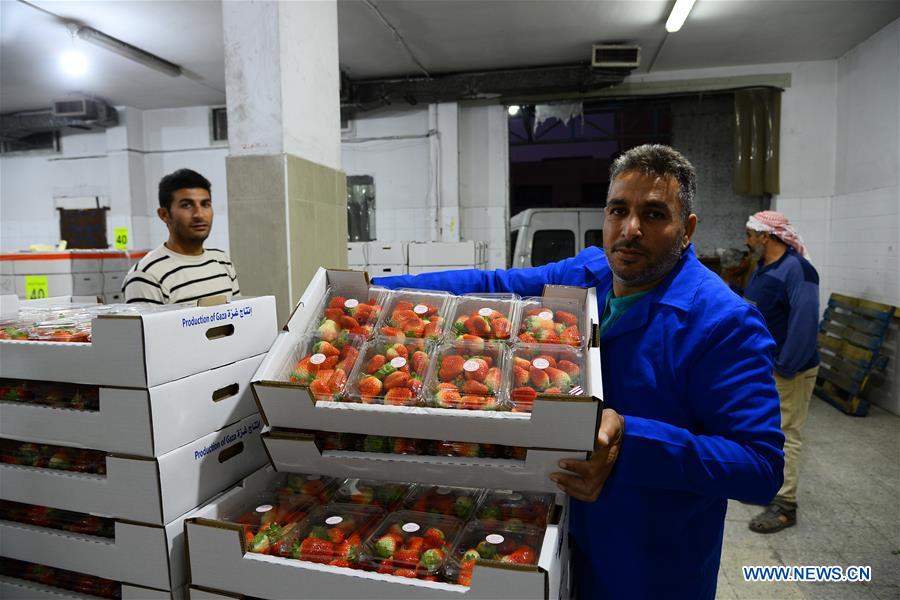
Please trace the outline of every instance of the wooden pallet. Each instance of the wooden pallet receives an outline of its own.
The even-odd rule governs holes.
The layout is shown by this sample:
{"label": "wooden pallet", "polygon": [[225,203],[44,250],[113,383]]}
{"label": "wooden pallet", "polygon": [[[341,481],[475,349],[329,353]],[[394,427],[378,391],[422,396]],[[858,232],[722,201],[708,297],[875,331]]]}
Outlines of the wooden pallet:
{"label": "wooden pallet", "polygon": [[850,415],[864,416],[868,413],[869,403],[865,395],[873,376],[884,369],[888,358],[879,352],[892,319],[900,316],[900,310],[889,305],[839,294],[832,294],[820,325],[818,339],[821,361],[814,392],[818,396]]}

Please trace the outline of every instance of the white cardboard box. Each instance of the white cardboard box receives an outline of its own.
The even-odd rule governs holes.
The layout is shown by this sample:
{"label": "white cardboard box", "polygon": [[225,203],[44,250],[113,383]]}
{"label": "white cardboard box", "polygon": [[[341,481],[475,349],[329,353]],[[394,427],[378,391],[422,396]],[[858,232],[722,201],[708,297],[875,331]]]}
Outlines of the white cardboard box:
{"label": "white cardboard box", "polygon": [[347,250],[348,252],[348,264],[366,265],[368,261],[367,250],[368,242],[348,242]]}
{"label": "white cardboard box", "polygon": [[[48,296],[94,296],[103,293],[103,276],[99,273],[75,273],[71,274],[53,274],[45,275],[47,279]],[[19,275],[14,277],[15,282],[15,293],[22,298],[26,297],[26,275]]]}
{"label": "white cardboard box", "polygon": [[119,518],[154,525],[166,524],[197,506],[264,464],[267,459],[260,438],[262,422],[258,415],[253,415],[155,459],[109,455],[106,460],[106,475],[82,474],[65,471],[0,464],[0,488],[5,499],[61,509]]}
{"label": "white cardboard box", "polygon": [[125,303],[125,295],[121,292],[117,292],[113,293],[104,293],[101,298],[104,304],[114,304]]}
{"label": "white cardboard box", "polygon": [[[91,596],[50,586],[46,586],[33,582],[0,576],[0,598],[6,598],[18,600],[96,600],[97,596]],[[184,589],[176,593],[131,585],[123,584],[121,588],[121,600],[180,600],[187,597]]]}
{"label": "white cardboard box", "polygon": [[483,251],[479,243],[474,241],[462,241],[460,242],[413,242],[409,244],[408,255],[408,265],[413,266],[460,265],[472,265],[483,262],[482,258]]}
{"label": "white cardboard box", "polygon": [[374,277],[391,276],[408,274],[406,265],[392,265],[370,264],[365,268],[370,278]]}
{"label": "white cardboard box", "polygon": [[127,272],[124,271],[116,271],[112,272],[106,272],[102,274],[103,282],[103,293],[118,293],[122,291],[122,285]]}
{"label": "white cardboard box", "polygon": [[75,410],[18,402],[0,401],[0,435],[20,440],[122,453],[142,457],[158,457],[257,412],[257,408],[249,382],[265,355],[259,355],[148,389],[134,389],[103,387],[99,389],[99,411]]}
{"label": "white cardboard box", "polygon": [[367,259],[366,264],[393,265],[407,265],[407,247],[411,244],[408,242],[383,242],[373,241],[367,243]]}
{"label": "white cardboard box", "polygon": [[556,492],[558,488],[548,475],[559,470],[558,461],[565,459],[585,460],[588,455],[585,451],[528,449],[525,460],[422,456],[343,451],[320,451],[311,435],[289,431],[264,433],[263,441],[272,463],[279,472],[318,474],[336,477],[353,477],[392,480],[400,479],[417,483],[440,483],[457,486]]}
{"label": "white cardboard box", "polygon": [[408,268],[409,274],[416,275],[426,273],[471,269],[486,270],[486,263],[480,263],[478,264],[446,265],[428,266],[411,266]]}
{"label": "white cardboard box", "polygon": [[58,381],[99,385],[144,388],[152,387],[266,352],[277,332],[274,296],[255,298],[241,298],[217,306],[199,306],[139,314],[103,315],[94,318],[92,325],[92,340],[91,344],[8,340],[0,341],[0,377]]}
{"label": "white cardboard box", "polygon": [[[414,437],[424,439],[446,439],[448,430],[453,432],[453,441],[489,443],[536,448],[592,450],[595,443],[603,395],[599,348],[590,348],[586,354],[587,366],[585,384],[586,395],[562,399],[557,397],[537,398],[532,413],[451,410],[437,408],[399,407],[342,402],[315,402],[305,386],[277,380],[312,316],[307,308],[317,306],[325,289],[326,271],[321,268],[314,277],[293,313],[253,378],[253,388],[261,411],[268,425],[279,428],[336,431],[354,433]],[[547,286],[545,296],[583,297],[585,323],[598,323],[596,293],[593,288],[587,290],[562,286]]]}
{"label": "white cardboard box", "polygon": [[365,272],[367,269],[367,265],[363,264],[348,264],[348,270]]}
{"label": "white cardboard box", "polygon": [[429,582],[246,552],[243,548],[243,535],[239,525],[218,520],[221,516],[241,510],[264,485],[269,475],[265,469],[250,476],[239,485],[211,501],[202,510],[208,510],[207,517],[188,519],[185,524],[192,585],[210,589],[227,589],[231,593],[271,599],[292,598],[333,598],[360,599],[381,598],[404,599],[528,599],[555,600],[559,589],[566,543],[567,511],[563,510],[558,521],[547,526],[537,566],[509,568],[478,565],[473,570],[472,586],[468,588],[453,584]]}

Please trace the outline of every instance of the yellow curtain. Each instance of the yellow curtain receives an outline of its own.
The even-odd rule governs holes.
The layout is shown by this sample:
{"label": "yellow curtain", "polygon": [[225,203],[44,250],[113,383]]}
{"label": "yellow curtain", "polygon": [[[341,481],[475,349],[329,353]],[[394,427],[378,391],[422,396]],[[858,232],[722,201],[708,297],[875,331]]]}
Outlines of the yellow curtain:
{"label": "yellow curtain", "polygon": [[733,187],[735,192],[757,196],[779,194],[779,153],[781,90],[774,88],[750,88],[736,91],[734,95],[735,101],[734,120],[734,176]]}

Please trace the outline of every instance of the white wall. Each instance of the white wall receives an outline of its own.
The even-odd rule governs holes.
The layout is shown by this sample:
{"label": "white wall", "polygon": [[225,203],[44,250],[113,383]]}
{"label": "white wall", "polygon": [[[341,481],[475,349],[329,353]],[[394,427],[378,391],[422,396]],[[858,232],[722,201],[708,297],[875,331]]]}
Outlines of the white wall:
{"label": "white wall", "polygon": [[132,249],[154,247],[166,239],[165,225],[156,217],[158,180],[165,174],[180,168],[192,168],[211,180],[216,216],[212,233],[207,243],[209,247],[228,248],[227,197],[225,173],[226,144],[211,142],[210,107],[142,111],[131,108],[119,108],[120,124],[103,132],[62,135],[60,154],[24,154],[0,157],[0,250],[21,250],[34,243],[56,244],[59,238],[59,226],[54,201],[61,198],[101,196],[103,205],[108,205],[107,235],[111,245],[115,227],[129,227]]}

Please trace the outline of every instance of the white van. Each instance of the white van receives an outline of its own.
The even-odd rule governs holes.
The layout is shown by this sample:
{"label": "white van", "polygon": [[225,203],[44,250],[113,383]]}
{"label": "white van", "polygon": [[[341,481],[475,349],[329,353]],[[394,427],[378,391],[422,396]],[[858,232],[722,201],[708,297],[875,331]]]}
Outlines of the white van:
{"label": "white van", "polygon": [[524,267],[539,266],[571,257],[590,246],[602,247],[602,230],[604,215],[604,208],[540,208],[524,210],[511,218],[510,225],[511,267]]}

